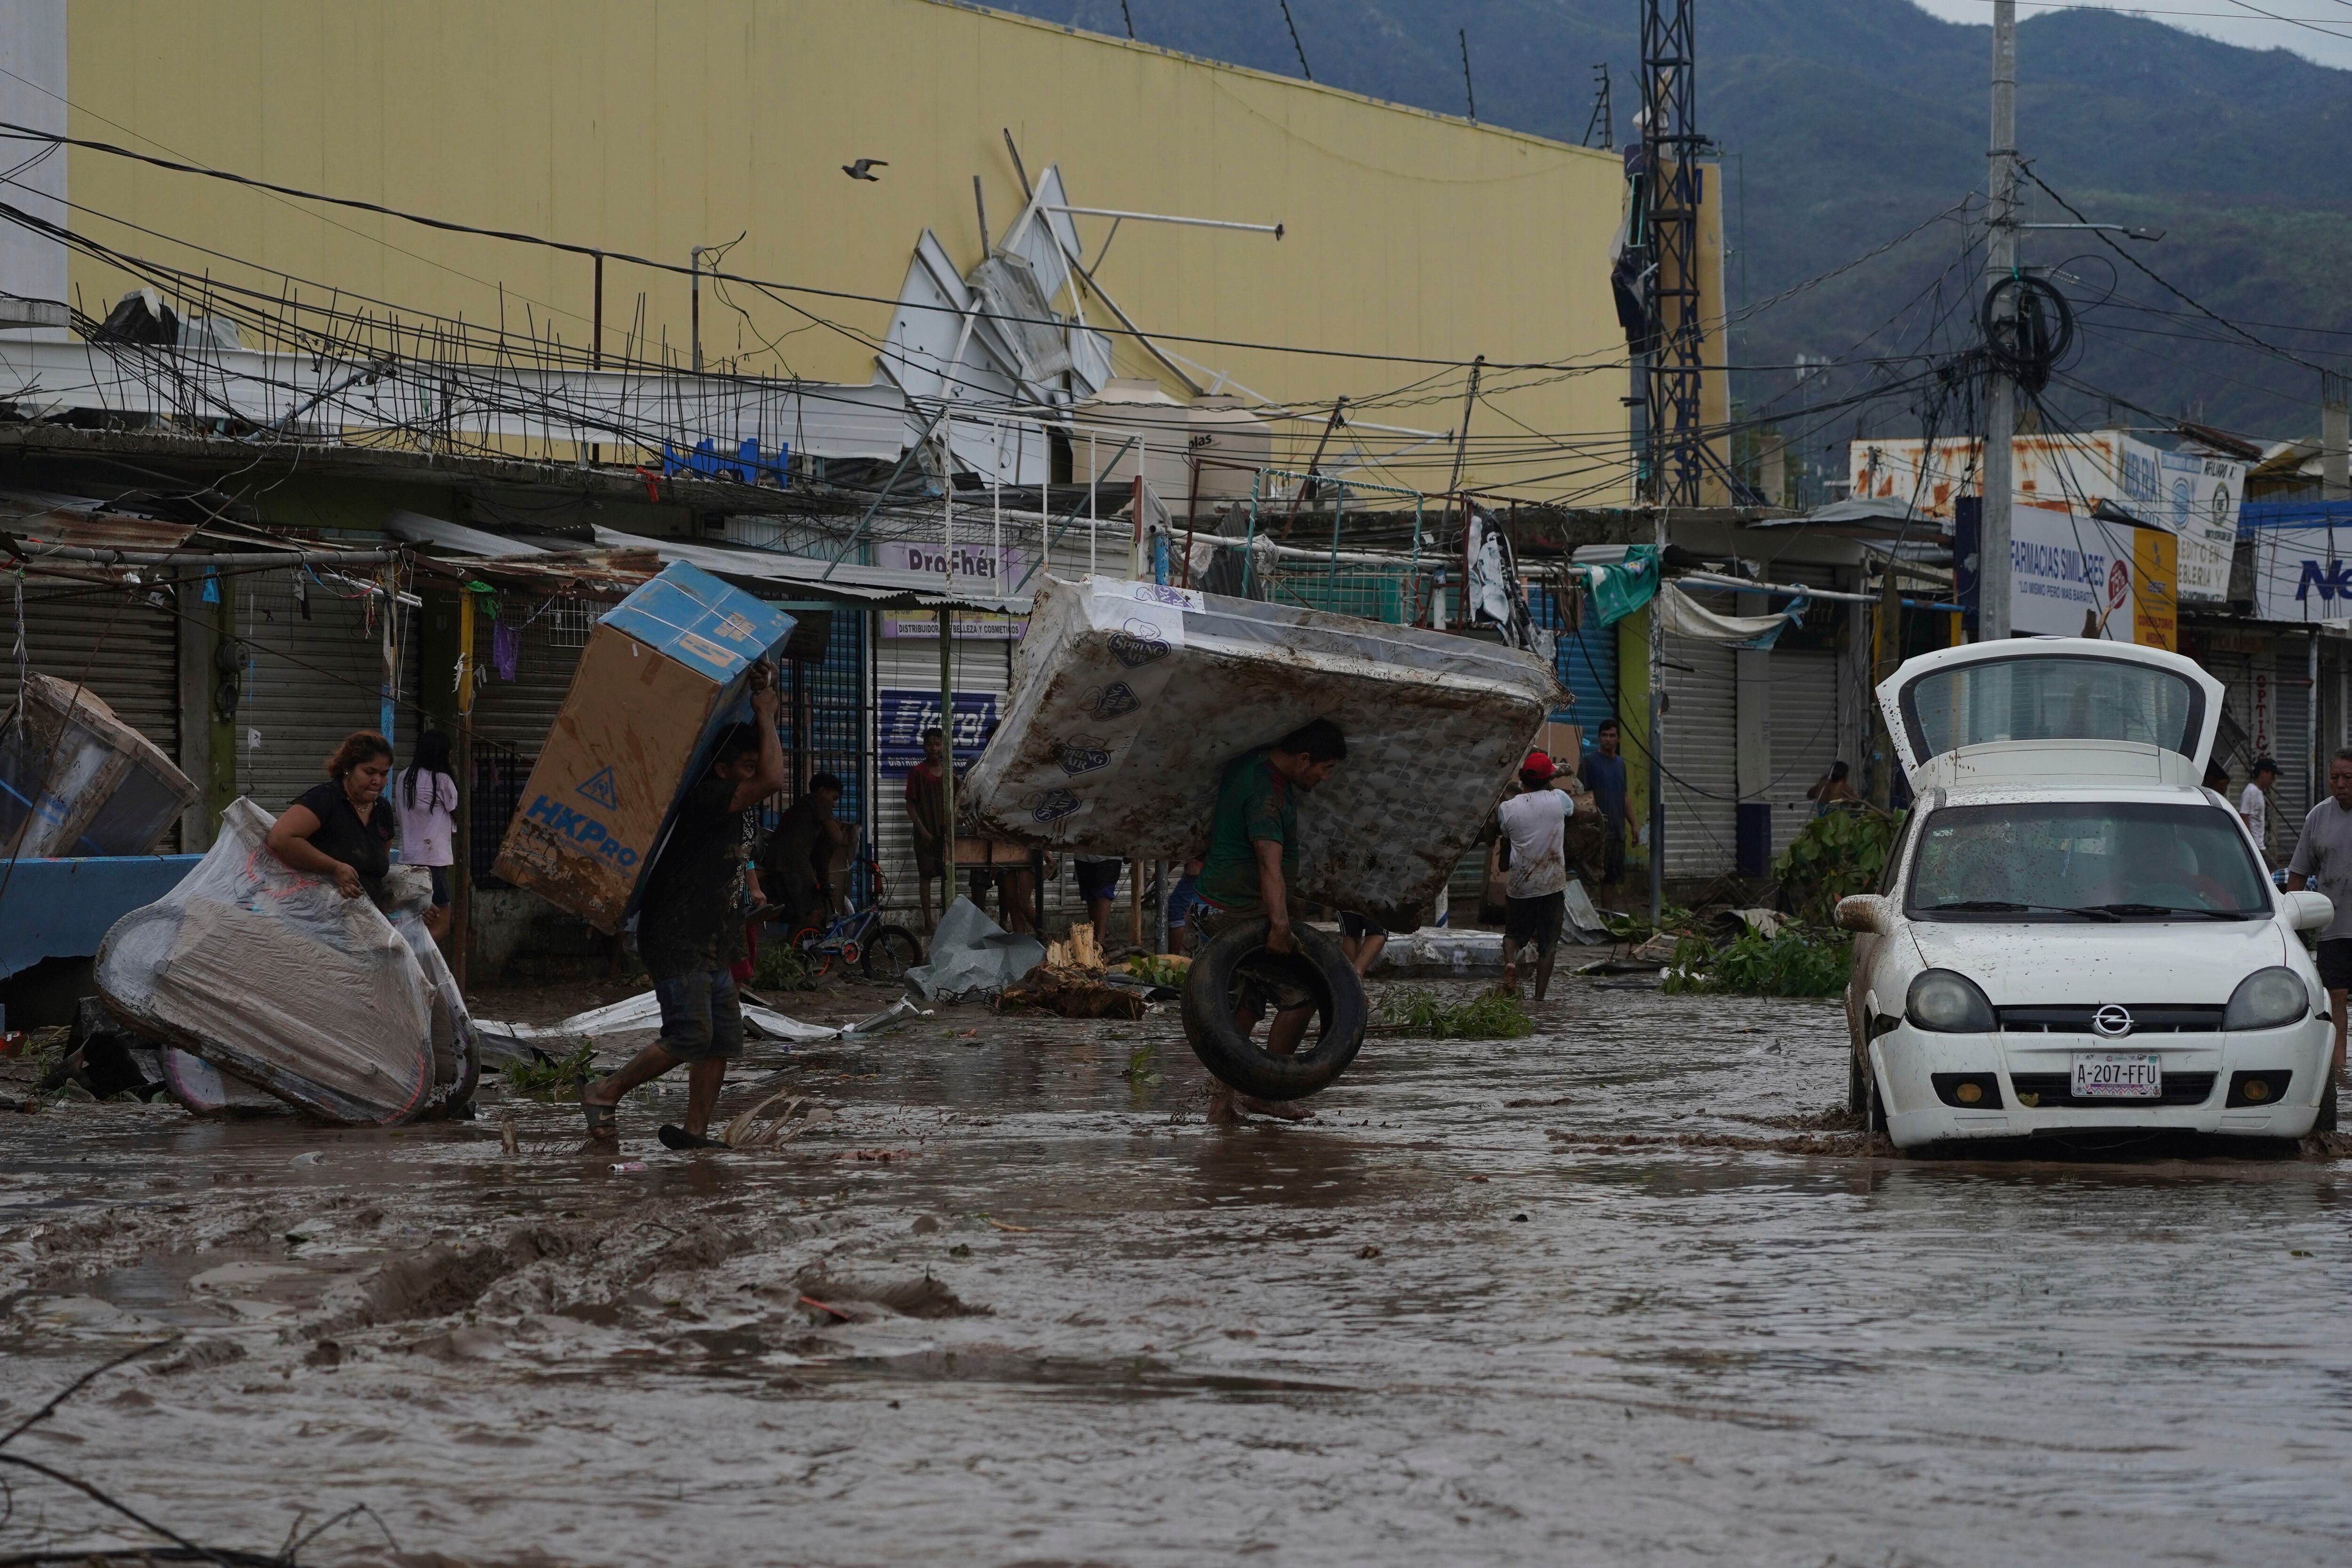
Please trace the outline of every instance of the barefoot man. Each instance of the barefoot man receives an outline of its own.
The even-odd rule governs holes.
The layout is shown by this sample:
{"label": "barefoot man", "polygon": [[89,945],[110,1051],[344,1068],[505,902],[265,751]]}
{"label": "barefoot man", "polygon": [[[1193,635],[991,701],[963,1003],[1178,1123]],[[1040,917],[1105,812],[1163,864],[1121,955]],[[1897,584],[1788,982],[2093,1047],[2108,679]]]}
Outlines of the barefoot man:
{"label": "barefoot man", "polygon": [[[1313,789],[1330,776],[1347,754],[1345,737],[1332,721],[1318,718],[1273,744],[1246,753],[1226,767],[1222,777],[1190,925],[1195,945],[1242,921],[1267,920],[1267,948],[1277,955],[1297,951],[1287,904],[1287,883],[1297,876],[1298,864],[1297,792]],[[1253,1032],[1270,1004],[1276,1012],[1265,1042],[1270,1054],[1294,1053],[1316,1011],[1312,993],[1278,972],[1254,974],[1244,966],[1235,1023],[1245,1037]],[[1297,1121],[1313,1113],[1299,1105],[1260,1101],[1212,1080],[1210,1120],[1233,1123],[1244,1110]]]}
{"label": "barefoot man", "polygon": [[660,1007],[661,1035],[615,1073],[586,1087],[581,1099],[590,1137],[614,1138],[617,1103],[625,1093],[685,1062],[688,1067],[688,1103],[684,1126],[663,1125],[658,1132],[664,1145],[678,1149],[719,1146],[707,1133],[729,1062],[742,1050],[742,1017],[731,966],[743,955],[743,882],[755,825],[751,808],[782,789],[789,779],[776,727],[778,701],[766,664],[759,664],[750,673],[753,723],[734,725],[720,735],[709,772],[689,789],[648,880],[638,913],[638,946]]}

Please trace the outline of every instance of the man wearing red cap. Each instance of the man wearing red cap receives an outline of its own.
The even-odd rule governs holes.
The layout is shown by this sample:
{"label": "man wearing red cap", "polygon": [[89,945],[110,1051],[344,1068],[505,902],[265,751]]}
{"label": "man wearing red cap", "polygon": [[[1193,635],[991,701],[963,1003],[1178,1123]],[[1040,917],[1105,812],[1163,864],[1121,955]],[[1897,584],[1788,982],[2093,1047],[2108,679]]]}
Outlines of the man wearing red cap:
{"label": "man wearing red cap", "polygon": [[1517,994],[1518,956],[1528,943],[1536,943],[1538,955],[1533,998],[1539,1004],[1545,998],[1565,917],[1565,894],[1568,879],[1565,853],[1565,826],[1573,803],[1570,795],[1553,788],[1555,767],[1548,755],[1537,750],[1525,758],[1519,775],[1520,794],[1505,800],[1497,810],[1498,830],[1509,845],[1510,859],[1507,884],[1504,988]]}

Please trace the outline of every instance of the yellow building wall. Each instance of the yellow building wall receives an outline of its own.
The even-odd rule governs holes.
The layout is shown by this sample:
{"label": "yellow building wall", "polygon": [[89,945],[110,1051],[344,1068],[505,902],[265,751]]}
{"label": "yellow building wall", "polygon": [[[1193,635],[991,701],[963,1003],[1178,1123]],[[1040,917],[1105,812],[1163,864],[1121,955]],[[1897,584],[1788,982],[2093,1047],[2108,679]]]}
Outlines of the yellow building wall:
{"label": "yellow building wall", "polygon": [[[1286,237],[1128,224],[1108,253],[1100,281],[1146,331],[1457,361],[1566,362],[1584,371],[1489,370],[1472,426],[1467,483],[1527,495],[1623,498],[1624,349],[1606,283],[1622,185],[1617,157],[974,7],[908,0],[69,0],[71,132],[312,191],[684,265],[690,246],[731,241],[727,271],[869,298],[769,298],[741,284],[704,287],[701,338],[709,359],[814,380],[866,382],[919,235],[928,225],[967,269],[982,253],[971,182],[981,175],[996,235],[1023,204],[1002,131],[1009,127],[1032,175],[1058,162],[1075,204],[1287,225]],[[248,191],[76,148],[68,170],[78,226],[113,246],[278,294],[289,272],[306,300],[340,289],[417,311],[589,340],[593,266],[587,258]],[[1444,368],[1170,340],[1168,347],[1270,399],[1307,405],[1348,394],[1364,420],[1439,432],[1456,427],[1465,373]],[[643,342],[687,358],[688,279],[614,260],[606,263],[604,348],[617,354],[642,318]],[[1453,452],[1436,444],[1371,476],[1429,490],[1443,487]],[[93,315],[130,284],[119,271],[77,257],[71,281]],[[1119,373],[1152,375],[1149,356],[1120,340]],[[841,172],[858,156],[887,161],[870,184]],[[1299,463],[1317,426],[1281,426]],[[1091,261],[1108,224],[1081,219]]]}

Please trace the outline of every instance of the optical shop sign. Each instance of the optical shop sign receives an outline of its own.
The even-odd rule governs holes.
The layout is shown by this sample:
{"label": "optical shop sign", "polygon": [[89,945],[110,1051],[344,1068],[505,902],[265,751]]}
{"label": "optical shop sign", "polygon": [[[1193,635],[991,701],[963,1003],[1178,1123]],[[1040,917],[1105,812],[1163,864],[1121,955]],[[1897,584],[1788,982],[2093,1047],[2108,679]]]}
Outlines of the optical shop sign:
{"label": "optical shop sign", "polygon": [[2011,510],[2011,627],[2018,633],[2083,636],[2089,626],[2107,640],[2169,649],[2177,646],[2176,570],[2179,558],[2179,538],[2168,529],[2105,522],[2040,507],[2018,506]]}
{"label": "optical shop sign", "polygon": [[[1008,547],[1000,551],[987,542],[958,543],[950,551],[938,542],[894,540],[876,545],[877,564],[946,582],[951,580],[959,591],[981,598],[1033,592],[1039,584],[1027,579],[1034,552]],[[1025,630],[1026,618],[966,611],[953,612],[954,634],[958,639],[1018,640]],[[881,633],[886,638],[937,641],[940,632],[937,614],[898,614],[885,615]]]}

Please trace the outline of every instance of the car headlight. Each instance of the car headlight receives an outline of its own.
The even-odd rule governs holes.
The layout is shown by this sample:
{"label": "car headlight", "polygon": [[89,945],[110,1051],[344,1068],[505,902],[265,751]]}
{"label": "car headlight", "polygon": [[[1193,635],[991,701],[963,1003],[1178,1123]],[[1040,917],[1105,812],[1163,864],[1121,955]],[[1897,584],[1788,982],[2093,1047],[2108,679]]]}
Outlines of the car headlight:
{"label": "car headlight", "polygon": [[1937,968],[1924,971],[1912,981],[1906,998],[1906,1014],[1913,1026],[1935,1032],[1991,1032],[1998,1027],[1994,1011],[1986,996],[1975,983],[1953,970]]}
{"label": "car headlight", "polygon": [[2224,1030],[2248,1030],[2273,1029],[2298,1021],[2312,1009],[2312,1000],[2304,979],[2292,969],[2283,967],[2272,967],[2253,972],[2237,986],[2228,1004],[2223,1019]]}

